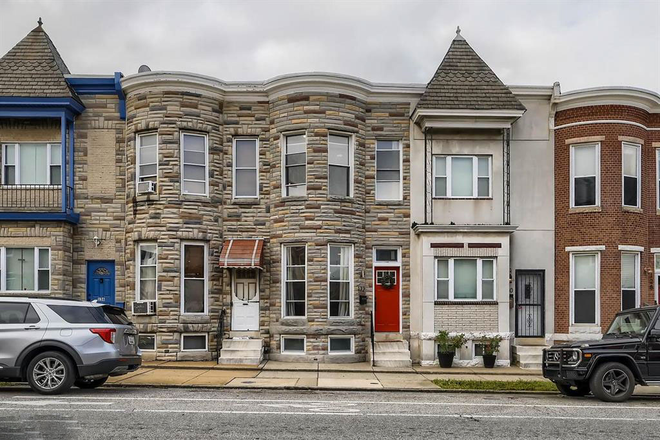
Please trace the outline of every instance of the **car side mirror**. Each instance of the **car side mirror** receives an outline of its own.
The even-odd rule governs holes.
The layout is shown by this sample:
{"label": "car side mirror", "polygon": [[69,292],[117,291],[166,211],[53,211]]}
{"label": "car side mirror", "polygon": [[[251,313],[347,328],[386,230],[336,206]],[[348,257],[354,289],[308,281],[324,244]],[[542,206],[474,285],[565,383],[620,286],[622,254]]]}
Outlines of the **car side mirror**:
{"label": "car side mirror", "polygon": [[660,339],[660,329],[654,328],[649,331],[648,337],[651,339],[657,340]]}

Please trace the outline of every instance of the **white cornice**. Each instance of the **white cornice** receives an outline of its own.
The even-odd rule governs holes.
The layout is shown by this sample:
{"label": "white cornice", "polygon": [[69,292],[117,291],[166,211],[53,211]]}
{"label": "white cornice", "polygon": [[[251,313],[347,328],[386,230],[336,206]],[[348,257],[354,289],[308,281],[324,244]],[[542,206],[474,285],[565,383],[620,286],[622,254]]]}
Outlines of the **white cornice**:
{"label": "white cornice", "polygon": [[415,109],[411,117],[414,123],[419,124],[422,129],[431,128],[468,128],[495,129],[508,128],[519,118],[523,115],[524,110],[488,110],[450,109]]}
{"label": "white cornice", "polygon": [[483,233],[512,233],[519,227],[516,225],[449,225],[417,224],[412,227],[414,233],[418,235],[424,233],[452,233],[461,232],[476,233],[474,232]]}
{"label": "white cornice", "polygon": [[553,93],[553,86],[545,86],[523,85],[509,85],[507,86],[514,95],[520,99],[543,99],[548,100],[552,97]]}
{"label": "white cornice", "polygon": [[556,105],[556,110],[559,111],[580,107],[600,105],[623,105],[636,107],[644,110],[650,113],[660,113],[660,94],[649,90],[631,87],[599,87],[579,90],[563,93],[555,97],[553,101]]}

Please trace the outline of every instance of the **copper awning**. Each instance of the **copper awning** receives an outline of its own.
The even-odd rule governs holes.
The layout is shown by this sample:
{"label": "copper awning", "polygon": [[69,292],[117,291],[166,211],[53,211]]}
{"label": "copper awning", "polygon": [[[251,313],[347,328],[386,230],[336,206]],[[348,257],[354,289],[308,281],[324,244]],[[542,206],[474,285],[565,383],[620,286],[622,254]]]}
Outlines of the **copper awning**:
{"label": "copper awning", "polygon": [[226,268],[254,268],[263,269],[263,239],[228,239],[224,241],[221,252],[219,266]]}

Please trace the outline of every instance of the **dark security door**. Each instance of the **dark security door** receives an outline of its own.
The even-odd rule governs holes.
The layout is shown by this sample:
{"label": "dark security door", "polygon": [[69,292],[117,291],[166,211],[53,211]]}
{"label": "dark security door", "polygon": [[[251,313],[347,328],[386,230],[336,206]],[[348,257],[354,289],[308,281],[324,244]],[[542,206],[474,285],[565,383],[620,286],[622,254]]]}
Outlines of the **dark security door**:
{"label": "dark security door", "polygon": [[515,337],[545,337],[544,320],[544,270],[516,270],[516,324]]}
{"label": "dark security door", "polygon": [[97,301],[106,304],[115,305],[115,261],[87,261],[87,301]]}

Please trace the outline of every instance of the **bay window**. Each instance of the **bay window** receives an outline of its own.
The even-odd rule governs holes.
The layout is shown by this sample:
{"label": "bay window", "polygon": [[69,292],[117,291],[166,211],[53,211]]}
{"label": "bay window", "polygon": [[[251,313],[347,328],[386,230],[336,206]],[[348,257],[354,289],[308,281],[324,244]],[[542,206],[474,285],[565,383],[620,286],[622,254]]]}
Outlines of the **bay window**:
{"label": "bay window", "polygon": [[402,200],[402,177],[401,172],[402,164],[401,145],[399,141],[381,140],[377,140],[376,145],[376,200]]}
{"label": "bay window", "polygon": [[137,193],[148,192],[151,181],[154,185],[157,181],[158,167],[158,149],[157,134],[153,133],[141,134],[137,135],[136,143],[137,149],[136,159],[137,179]]}
{"label": "bay window", "polygon": [[433,196],[440,198],[479,198],[483,197],[487,198],[491,197],[492,163],[492,156],[434,156],[433,167]]}
{"label": "bay window", "polygon": [[329,276],[328,280],[329,298],[329,317],[351,317],[351,312],[352,284],[353,263],[352,259],[353,249],[352,245],[329,245]]}
{"label": "bay window", "polygon": [[8,185],[29,185],[33,184],[50,185],[61,185],[62,174],[61,155],[61,144],[57,143],[24,143],[20,144],[4,144],[2,153],[3,157],[3,184]]}
{"label": "bay window", "polygon": [[283,316],[288,317],[302,317],[306,316],[306,245],[287,245],[283,247],[283,286],[284,290],[283,294],[284,298]]}
{"label": "bay window", "polygon": [[445,258],[436,260],[436,299],[454,301],[492,301],[496,300],[495,265],[495,260],[483,258]]}
{"label": "bay window", "polygon": [[290,135],[284,136],[284,175],[283,196],[306,196],[306,166],[307,162],[306,147],[306,136],[302,134]]}
{"label": "bay window", "polygon": [[571,162],[570,166],[571,180],[571,207],[599,206],[600,202],[600,144],[584,144],[571,146]]}
{"label": "bay window", "polygon": [[640,207],[641,175],[641,145],[626,143],[622,143],[623,152],[622,167],[622,191],[623,197],[622,202],[624,206],[635,207]]}
{"label": "bay window", "polygon": [[328,138],[328,162],[329,166],[328,189],[329,195],[350,197],[352,194],[352,159],[351,136],[331,134]]}
{"label": "bay window", "polygon": [[157,284],[157,245],[154,243],[140,243],[138,246],[137,278],[136,300],[144,300],[156,300]]}
{"label": "bay window", "polygon": [[233,164],[233,198],[258,198],[258,139],[238,138],[234,139]]}
{"label": "bay window", "polygon": [[51,274],[50,263],[50,248],[0,248],[0,254],[2,262],[1,277],[0,283],[3,291],[25,291],[29,292],[34,291],[49,291]]}
{"label": "bay window", "polygon": [[182,147],[182,194],[208,195],[208,156],[207,139],[206,135],[195,134],[191,133],[183,133],[181,137]]}
{"label": "bay window", "polygon": [[572,317],[571,322],[575,324],[589,324],[598,325],[598,320],[599,276],[599,254],[588,254],[576,253],[571,255],[571,301]]}
{"label": "bay window", "polygon": [[637,307],[639,306],[639,285],[639,253],[621,253],[621,309],[625,310]]}
{"label": "bay window", "polygon": [[207,309],[207,257],[206,244],[202,243],[188,242],[182,244],[182,278],[181,309],[183,314],[205,314]]}

